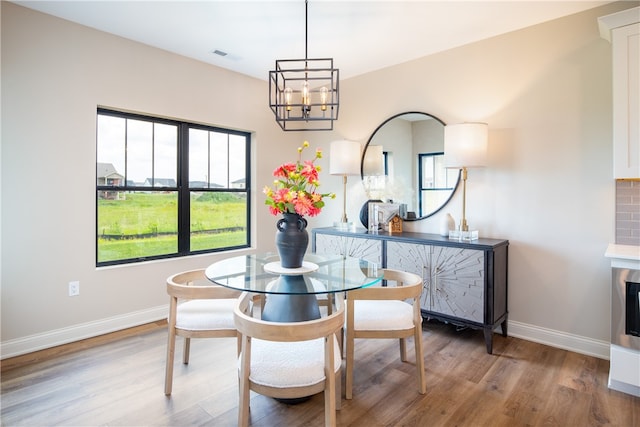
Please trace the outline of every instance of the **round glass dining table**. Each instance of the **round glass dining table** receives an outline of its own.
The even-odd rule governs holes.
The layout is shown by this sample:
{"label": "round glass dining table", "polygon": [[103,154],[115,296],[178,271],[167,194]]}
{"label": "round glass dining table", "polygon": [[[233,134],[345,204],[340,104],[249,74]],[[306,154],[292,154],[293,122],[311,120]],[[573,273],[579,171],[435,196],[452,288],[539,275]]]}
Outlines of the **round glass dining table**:
{"label": "round glass dining table", "polygon": [[215,284],[238,290],[267,295],[262,312],[262,319],[280,322],[295,322],[320,318],[318,295],[343,292],[373,285],[381,281],[383,273],[378,264],[362,259],[332,255],[306,254],[301,268],[290,269],[281,267],[279,256],[273,253],[265,253],[233,257],[212,263],[206,270],[206,277]]}

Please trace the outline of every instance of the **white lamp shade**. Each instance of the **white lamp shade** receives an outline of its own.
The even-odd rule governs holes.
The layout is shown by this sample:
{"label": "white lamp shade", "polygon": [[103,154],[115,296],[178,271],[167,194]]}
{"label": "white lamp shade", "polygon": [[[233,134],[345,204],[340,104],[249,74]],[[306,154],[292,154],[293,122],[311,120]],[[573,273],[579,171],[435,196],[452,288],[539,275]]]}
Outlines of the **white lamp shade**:
{"label": "white lamp shade", "polygon": [[378,145],[369,145],[366,150],[363,161],[363,176],[379,176],[384,175],[383,146]]}
{"label": "white lamp shade", "polygon": [[361,151],[361,146],[359,142],[344,140],[331,142],[330,149],[330,175],[360,175]]}
{"label": "white lamp shade", "polygon": [[449,125],[445,126],[444,133],[444,159],[446,168],[455,168],[459,169],[463,168],[482,167],[486,166],[486,156],[488,140],[488,127],[486,123],[463,123],[461,124]]}

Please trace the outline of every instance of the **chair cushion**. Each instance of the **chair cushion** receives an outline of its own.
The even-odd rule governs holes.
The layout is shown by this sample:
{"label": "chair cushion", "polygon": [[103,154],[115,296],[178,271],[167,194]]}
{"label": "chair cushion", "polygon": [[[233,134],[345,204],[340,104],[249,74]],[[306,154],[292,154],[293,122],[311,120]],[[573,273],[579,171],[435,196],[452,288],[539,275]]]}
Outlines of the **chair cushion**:
{"label": "chair cushion", "polygon": [[396,300],[356,300],[354,303],[354,329],[363,331],[370,330],[386,330],[409,329],[414,328],[414,318],[412,305],[402,301]]}
{"label": "chair cushion", "polygon": [[[251,342],[251,359],[250,380],[261,385],[279,388],[298,387],[314,385],[325,380],[324,369],[324,338],[307,341],[295,342],[280,342],[266,341],[254,338]],[[334,335],[334,368],[337,373],[341,367],[342,359],[338,343]]]}
{"label": "chair cushion", "polygon": [[235,329],[233,311],[237,303],[237,299],[206,299],[204,300],[192,300],[186,301],[178,305],[177,309],[176,324],[177,328],[188,330],[210,330]]}

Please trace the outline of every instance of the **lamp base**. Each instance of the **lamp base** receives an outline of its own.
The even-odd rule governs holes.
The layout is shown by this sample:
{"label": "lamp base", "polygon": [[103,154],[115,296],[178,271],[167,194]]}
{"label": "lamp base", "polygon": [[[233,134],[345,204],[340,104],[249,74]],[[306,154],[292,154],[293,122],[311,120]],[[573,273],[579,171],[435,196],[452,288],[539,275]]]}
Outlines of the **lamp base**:
{"label": "lamp base", "polygon": [[335,221],[333,225],[334,227],[335,228],[341,230],[349,230],[354,229],[354,223],[352,222],[346,221],[348,222],[339,221]]}
{"label": "lamp base", "polygon": [[452,240],[465,241],[469,241],[478,240],[479,236],[479,232],[476,230],[460,231],[462,230],[449,230],[449,239]]}

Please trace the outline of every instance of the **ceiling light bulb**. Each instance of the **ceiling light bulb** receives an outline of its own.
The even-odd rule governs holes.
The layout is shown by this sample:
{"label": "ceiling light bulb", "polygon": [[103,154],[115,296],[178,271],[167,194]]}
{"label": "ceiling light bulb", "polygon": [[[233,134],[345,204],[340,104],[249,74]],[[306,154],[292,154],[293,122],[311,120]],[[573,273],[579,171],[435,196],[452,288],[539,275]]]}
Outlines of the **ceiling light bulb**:
{"label": "ceiling light bulb", "polygon": [[290,87],[286,87],[284,90],[284,94],[286,107],[286,110],[289,111],[291,110],[292,96],[292,90]]}
{"label": "ceiling light bulb", "polygon": [[321,105],[321,109],[322,111],[326,111],[327,106],[328,94],[328,90],[327,88],[323,86],[320,90]]}
{"label": "ceiling light bulb", "polygon": [[308,81],[304,81],[303,85],[302,86],[302,102],[305,106],[309,106],[310,104],[310,100],[309,85]]}
{"label": "ceiling light bulb", "polygon": [[305,80],[302,86],[302,114],[304,118],[308,118],[311,110],[311,104],[309,84],[308,81]]}

